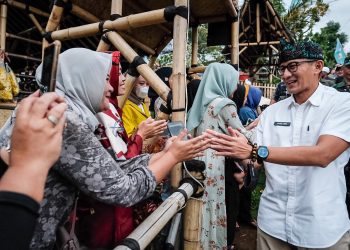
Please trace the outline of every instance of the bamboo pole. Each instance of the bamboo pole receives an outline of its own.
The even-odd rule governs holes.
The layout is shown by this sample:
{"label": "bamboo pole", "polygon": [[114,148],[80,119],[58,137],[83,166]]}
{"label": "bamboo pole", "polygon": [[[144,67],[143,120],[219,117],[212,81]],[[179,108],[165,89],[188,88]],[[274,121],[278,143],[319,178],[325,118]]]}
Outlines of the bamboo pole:
{"label": "bamboo pole", "polygon": [[[64,10],[64,8],[56,5],[53,5],[53,7],[48,21],[46,25],[45,32],[52,32],[57,29],[60,23],[61,18]],[[48,46],[48,42],[44,37],[42,45],[42,58],[44,54],[44,49]],[[67,2],[67,0],[62,0],[65,2]]]}
{"label": "bamboo pole", "polygon": [[[35,8],[31,6],[29,6],[29,10],[30,12],[41,16],[49,18],[50,14],[41,10],[37,8]],[[7,0],[8,4],[8,5],[24,10],[26,9],[26,4],[16,1],[11,0]]]}
{"label": "bamboo pole", "polygon": [[125,91],[124,95],[116,97],[118,98],[118,106],[121,108],[123,108],[129,96],[135,85],[135,84],[137,77],[132,76],[128,74],[126,74],[125,81],[124,80],[125,87]]}
{"label": "bamboo pole", "polygon": [[225,0],[225,6],[229,9],[227,9],[229,14],[231,15],[229,16],[236,17],[237,17],[237,12],[233,3],[232,0]]}
{"label": "bamboo pole", "polygon": [[6,37],[15,39],[25,41],[29,43],[34,43],[32,44],[40,45],[41,47],[42,43],[43,42],[35,40],[19,36],[8,33],[6,33]]}
{"label": "bamboo pole", "polygon": [[138,48],[141,49],[149,55],[155,55],[156,53],[156,51],[143,43],[137,40],[131,36],[125,33],[121,32],[120,31],[120,35],[128,42],[132,45],[133,45]]}
{"label": "bamboo pole", "polygon": [[269,46],[276,52],[279,53],[279,50],[277,48],[270,44]]}
{"label": "bamboo pole", "polygon": [[198,63],[198,26],[194,26],[193,28],[192,26],[192,54],[191,65],[197,65]]}
{"label": "bamboo pole", "polygon": [[[174,45],[173,54],[173,71],[171,77],[171,87],[173,95],[172,108],[177,109],[185,108],[186,100],[185,101],[186,91],[186,57],[185,59],[187,40],[187,20],[177,14],[174,19],[173,34],[173,47]],[[179,187],[179,183],[182,177],[181,164],[177,164],[171,171],[171,184],[173,188]],[[172,115],[172,120],[185,122],[185,110],[180,112],[174,112]],[[187,6],[187,0],[175,0],[175,6]]]}
{"label": "bamboo pole", "polygon": [[0,49],[6,51],[6,34],[7,16],[7,5],[5,4],[1,4],[1,15],[0,20],[1,18],[1,24],[0,28],[1,28],[0,32],[1,37],[0,42]]}
{"label": "bamboo pole", "polygon": [[261,40],[261,33],[260,26],[261,22],[260,17],[260,4],[258,3],[256,3],[256,28],[257,42],[260,42]]}
{"label": "bamboo pole", "polygon": [[157,58],[157,54],[154,54],[150,56],[148,66],[153,70],[155,69],[155,65]]}
{"label": "bamboo pole", "polygon": [[238,65],[239,61],[239,24],[238,20],[231,24],[231,48],[232,46],[231,53],[231,63],[235,65]]}
{"label": "bamboo pole", "polygon": [[273,45],[280,44],[280,42],[278,41],[269,41],[267,42],[255,42],[249,43],[251,42],[245,43],[239,43],[239,46],[251,46],[266,45]]}
{"label": "bamboo pole", "polygon": [[[137,70],[157,93],[163,100],[166,100],[170,90],[166,85],[155,73],[147,64],[142,64],[138,66],[137,65]],[[125,59],[130,63],[131,63],[138,54],[130,47],[127,43],[118,33],[114,32],[108,32],[106,34],[108,38],[111,42],[122,54]],[[128,88],[125,90],[128,91]],[[129,91],[131,92],[132,88]]]}
{"label": "bamboo pole", "polygon": [[[103,23],[103,29],[114,30],[126,30],[132,28],[136,28],[166,22],[164,15],[164,9],[158,9],[160,10],[155,10],[144,13],[142,13],[126,16],[113,21],[108,20]],[[57,31],[51,32],[52,39],[57,40],[63,40],[74,39],[94,35],[99,32],[99,27],[100,23],[99,22],[95,23],[89,24],[77,27],[69,28]]]}
{"label": "bamboo pole", "polygon": [[29,56],[26,56],[18,54],[12,53],[8,53],[6,54],[10,57],[18,58],[21,59],[34,61],[41,62],[41,60],[42,59],[33,57]]}
{"label": "bamboo pole", "polygon": [[[111,3],[111,15],[117,14],[121,16],[122,14],[122,10],[123,0],[112,0]],[[108,51],[110,47],[110,44],[106,42],[102,39],[101,38],[97,48],[97,51]]]}
{"label": "bamboo pole", "polygon": [[266,6],[268,7],[274,18],[276,23],[279,25],[282,31],[285,36],[286,40],[289,41],[289,37],[285,30],[285,27],[284,26],[279,19],[271,4],[270,5],[269,1],[265,1]]}
{"label": "bamboo pole", "polygon": [[200,245],[201,232],[202,218],[202,209],[203,205],[201,200],[190,199],[187,203],[184,212],[184,249],[187,250],[198,250]]}
{"label": "bamboo pole", "polygon": [[[135,1],[127,1],[124,3],[133,9],[137,12],[145,12],[145,9],[147,8],[142,8],[140,5],[140,3],[136,3]],[[163,24],[159,24],[155,26],[159,27],[162,30],[168,34],[171,33],[171,30]]]}
{"label": "bamboo pole", "polygon": [[[183,194],[179,192],[174,192],[171,196],[166,199],[154,212],[150,215],[127,237],[135,240],[138,242],[140,249],[145,249],[153,239],[178,211],[182,209],[185,204],[185,198]],[[188,197],[192,196],[194,189],[192,185],[188,183],[184,183],[178,188],[186,193]],[[113,249],[116,250],[124,250],[131,249],[126,246],[121,245]]]}
{"label": "bamboo pole", "polygon": [[195,67],[191,67],[188,71],[188,73],[203,73],[205,71],[206,67],[207,66],[199,66]]}
{"label": "bamboo pole", "polygon": [[36,28],[37,28],[40,33],[41,34],[43,35],[45,33],[43,28],[42,28],[40,24],[34,15],[35,14],[29,13],[28,15],[31,20]]}
{"label": "bamboo pole", "polygon": [[220,15],[218,16],[211,16],[199,18],[198,21],[199,24],[208,23],[212,23],[223,22],[227,20],[227,19],[224,15]]}
{"label": "bamboo pole", "polygon": [[248,47],[244,47],[239,51],[239,55],[245,51]]}

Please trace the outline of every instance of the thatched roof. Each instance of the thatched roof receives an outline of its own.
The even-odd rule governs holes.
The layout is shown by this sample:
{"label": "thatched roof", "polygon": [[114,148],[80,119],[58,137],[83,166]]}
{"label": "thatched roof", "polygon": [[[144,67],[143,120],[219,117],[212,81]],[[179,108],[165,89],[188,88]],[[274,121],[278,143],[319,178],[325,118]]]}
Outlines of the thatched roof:
{"label": "thatched roof", "polygon": [[[190,26],[202,23],[223,21],[232,19],[232,14],[227,6],[227,0],[190,0],[190,15],[189,22]],[[126,31],[124,32],[159,53],[172,38],[172,23],[165,23],[159,25],[143,27]],[[42,36],[34,26],[26,11],[18,8],[14,7],[13,3],[22,3],[29,2],[24,0],[15,1],[9,0],[7,26],[7,32],[11,34],[18,35],[40,41]],[[123,6],[123,16],[139,13],[151,10],[160,9],[174,4],[174,0],[125,0]],[[246,29],[249,25],[254,26],[255,3],[260,2],[264,4],[266,0],[251,0],[246,2],[242,9],[241,18],[241,30],[245,30],[240,38],[240,42],[248,41],[252,42],[256,41],[253,28]],[[263,31],[261,41],[268,39],[276,40],[279,36],[279,32],[286,37],[287,33],[283,32],[284,26],[274,22],[276,14],[265,7],[261,7],[262,22],[261,27]],[[98,20],[104,20],[109,19],[111,0],[72,0],[72,3],[91,13]],[[41,46],[34,44],[30,44],[23,41],[7,38],[6,52],[31,56],[37,58],[41,58]],[[63,41],[63,50],[73,47],[86,47],[95,50],[100,39],[100,35],[73,40]],[[92,21],[87,18],[80,18],[67,12],[62,19],[60,25],[60,29],[87,24]],[[242,54],[243,58],[241,63],[253,63],[252,57],[264,52],[264,48],[259,48],[257,46],[246,49]],[[30,5],[46,13],[50,13],[50,1],[40,0],[29,1]],[[12,62],[13,68],[23,68],[27,62],[12,57]],[[42,27],[45,27],[48,19],[47,16],[34,13]],[[277,30],[271,29],[272,23]],[[34,63],[31,60],[29,64]],[[141,53],[140,49],[136,50]]]}

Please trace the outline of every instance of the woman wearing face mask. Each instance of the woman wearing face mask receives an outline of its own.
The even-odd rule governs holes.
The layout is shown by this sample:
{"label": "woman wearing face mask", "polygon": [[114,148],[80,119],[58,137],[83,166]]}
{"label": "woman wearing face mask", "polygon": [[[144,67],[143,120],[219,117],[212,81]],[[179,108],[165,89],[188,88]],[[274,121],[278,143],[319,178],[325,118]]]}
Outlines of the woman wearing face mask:
{"label": "woman wearing face mask", "polygon": [[[49,173],[46,184],[39,217],[30,248],[35,249],[52,249],[55,243],[57,227],[64,223],[72,209],[75,198],[78,192],[97,200],[108,204],[130,206],[146,198],[153,193],[157,182],[161,181],[177,162],[195,157],[207,146],[209,140],[203,140],[204,136],[197,140],[182,141],[185,135],[184,131],[174,141],[166,151],[152,155],[141,155],[125,161],[116,161],[102,145],[94,133],[99,123],[95,115],[99,112],[109,110],[109,98],[113,89],[110,85],[108,77],[112,61],[111,55],[80,48],[74,48],[63,52],[59,57],[56,86],[56,92],[64,97],[68,105],[66,116],[67,125],[63,133],[63,142],[61,155]],[[11,134],[12,123],[8,123],[8,127],[2,129],[0,135],[0,146],[8,146]],[[41,66],[39,66],[36,76],[40,83]]]}
{"label": "woman wearing face mask", "polygon": [[128,135],[129,136],[133,134],[137,129],[140,123],[150,117],[151,117],[148,107],[145,105],[144,100],[148,95],[149,85],[147,81],[140,75],[137,79],[134,87],[130,95],[123,108],[123,120],[124,126]]}

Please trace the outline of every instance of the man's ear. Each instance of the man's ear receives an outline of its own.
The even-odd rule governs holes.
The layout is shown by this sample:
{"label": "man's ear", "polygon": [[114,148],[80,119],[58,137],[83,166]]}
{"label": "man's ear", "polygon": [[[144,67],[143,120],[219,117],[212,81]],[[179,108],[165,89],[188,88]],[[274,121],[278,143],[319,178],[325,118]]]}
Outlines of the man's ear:
{"label": "man's ear", "polygon": [[321,60],[317,60],[315,64],[317,72],[315,73],[320,74],[321,73],[324,66],[324,62]]}

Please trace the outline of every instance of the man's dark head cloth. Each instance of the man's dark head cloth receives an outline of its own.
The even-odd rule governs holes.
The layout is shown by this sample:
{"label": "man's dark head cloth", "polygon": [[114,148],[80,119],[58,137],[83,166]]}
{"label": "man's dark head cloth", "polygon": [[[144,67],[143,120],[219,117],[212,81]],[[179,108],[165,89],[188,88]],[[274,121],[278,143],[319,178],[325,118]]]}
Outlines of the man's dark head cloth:
{"label": "man's dark head cloth", "polygon": [[309,41],[305,41],[294,43],[290,43],[286,41],[283,37],[280,41],[280,60],[279,62],[280,64],[284,62],[296,59],[301,59],[320,60],[324,60],[323,55],[322,49],[319,44]]}

